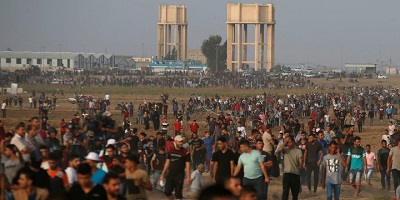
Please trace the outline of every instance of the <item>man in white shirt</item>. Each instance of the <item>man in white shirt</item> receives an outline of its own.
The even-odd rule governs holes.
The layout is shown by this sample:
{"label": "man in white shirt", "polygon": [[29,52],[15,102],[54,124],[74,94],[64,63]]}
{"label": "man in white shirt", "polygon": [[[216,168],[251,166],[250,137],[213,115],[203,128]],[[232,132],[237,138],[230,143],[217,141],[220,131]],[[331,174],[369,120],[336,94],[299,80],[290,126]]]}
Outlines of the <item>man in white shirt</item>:
{"label": "man in white shirt", "polygon": [[31,95],[28,99],[28,101],[30,105],[30,110],[34,109],[33,108],[33,99]]}
{"label": "man in white shirt", "polygon": [[33,150],[29,148],[29,145],[25,138],[25,129],[24,125],[20,124],[16,126],[15,130],[15,134],[13,138],[11,140],[11,144],[14,144],[18,149],[20,151],[25,162],[29,162],[30,160],[30,154],[32,151]]}
{"label": "man in white shirt", "polygon": [[246,134],[245,127],[240,123],[242,122],[238,122],[238,124],[237,131],[241,133],[239,134],[244,138],[246,138]]}
{"label": "man in white shirt", "polygon": [[325,126],[328,126],[330,122],[330,117],[327,112],[324,116],[325,122]]}
{"label": "man in white shirt", "polygon": [[193,192],[200,192],[202,190],[202,186],[201,182],[202,178],[202,174],[204,171],[204,165],[200,164],[199,164],[196,170],[191,173],[191,177],[190,190]]}
{"label": "man in white shirt", "polygon": [[80,163],[80,159],[78,155],[70,155],[69,158],[69,165],[65,170],[66,176],[67,174],[68,182],[69,186],[71,186],[78,181],[77,176],[76,170],[78,166]]}
{"label": "man in white shirt", "polygon": [[2,118],[6,118],[6,108],[7,106],[4,99],[1,107],[2,111]]}
{"label": "man in white shirt", "polygon": [[262,137],[263,142],[264,144],[263,151],[264,151],[270,154],[271,156],[273,152],[272,153],[273,148],[272,144],[274,144],[273,141],[271,127],[272,126],[268,124],[267,126],[266,124],[266,129]]}

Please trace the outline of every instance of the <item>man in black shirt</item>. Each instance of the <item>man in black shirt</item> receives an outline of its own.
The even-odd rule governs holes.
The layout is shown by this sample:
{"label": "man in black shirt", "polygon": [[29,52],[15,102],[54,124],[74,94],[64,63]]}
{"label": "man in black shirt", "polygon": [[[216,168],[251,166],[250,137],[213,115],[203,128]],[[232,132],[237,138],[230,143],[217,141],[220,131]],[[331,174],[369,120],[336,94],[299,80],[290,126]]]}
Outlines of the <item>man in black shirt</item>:
{"label": "man in black shirt", "polygon": [[371,109],[373,108],[369,109],[368,114],[369,121],[369,125],[373,126],[371,125],[373,125],[374,113],[373,109]]}
{"label": "man in black shirt", "polygon": [[158,149],[160,148],[158,147],[165,147],[165,139],[163,138],[163,134],[161,132],[157,132],[156,134],[156,138],[154,139],[152,143],[153,143],[153,149],[157,150]]}
{"label": "man in black shirt", "polygon": [[310,193],[311,193],[311,174],[313,171],[314,177],[314,186],[313,191],[315,195],[318,186],[319,174],[319,167],[322,161],[323,155],[322,147],[320,143],[318,143],[315,139],[315,135],[310,133],[309,137],[309,141],[306,145],[306,149],[304,153],[304,167],[306,170],[306,179],[308,188]]}
{"label": "man in black shirt", "polygon": [[138,132],[137,128],[133,128],[129,135],[126,137],[126,141],[129,143],[130,147],[130,151],[136,153],[138,152],[139,146],[138,148],[139,144],[139,137],[137,135],[137,130]]}
{"label": "man in black shirt", "polygon": [[228,149],[227,144],[226,138],[222,137],[217,138],[217,143],[219,150],[213,154],[212,158],[213,164],[214,183],[218,185],[223,185],[225,179],[232,176],[234,168],[234,162],[235,158],[234,154],[232,150]]}
{"label": "man in black shirt", "polygon": [[187,179],[186,181],[189,186],[190,182],[191,182],[190,177],[190,155],[188,151],[182,147],[183,143],[183,139],[181,135],[177,135],[174,140],[175,144],[175,148],[168,152],[166,162],[160,178],[161,181],[164,181],[164,176],[168,170],[165,183],[165,190],[164,192],[168,199],[173,199],[172,192],[175,188],[175,193],[176,199],[182,199],[183,197],[182,193],[183,187],[183,183],[185,176],[185,172]]}
{"label": "man in black shirt", "polygon": [[193,139],[190,143],[190,149],[192,160],[192,164],[193,169],[197,169],[197,166],[205,161],[205,145],[203,141],[204,140],[199,139],[197,133],[193,133],[192,135]]}
{"label": "man in black shirt", "polygon": [[107,200],[107,195],[105,189],[100,185],[95,184],[91,182],[91,168],[88,163],[83,163],[78,166],[77,171],[78,183],[74,184],[71,188],[68,194],[68,198],[70,199],[91,200]]}
{"label": "man in black shirt", "polygon": [[103,186],[107,194],[107,199],[110,200],[124,200],[127,198],[125,198],[120,195],[119,196],[120,188],[120,179],[118,174],[110,172],[104,177],[104,181]]}

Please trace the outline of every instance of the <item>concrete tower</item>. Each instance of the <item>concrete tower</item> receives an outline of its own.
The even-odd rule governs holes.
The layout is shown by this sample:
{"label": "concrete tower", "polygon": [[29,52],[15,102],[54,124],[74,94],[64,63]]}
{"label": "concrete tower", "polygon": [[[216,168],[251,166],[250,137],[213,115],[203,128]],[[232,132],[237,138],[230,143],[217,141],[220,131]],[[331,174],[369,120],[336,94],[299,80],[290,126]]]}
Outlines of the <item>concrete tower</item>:
{"label": "concrete tower", "polygon": [[[274,64],[274,45],[275,23],[274,8],[273,4],[268,4],[264,5],[260,4],[251,4],[229,3],[227,7],[227,68],[232,71],[237,71],[241,68],[243,64],[254,64],[254,70],[265,70],[269,71]],[[254,25],[254,42],[248,42],[248,25]],[[249,46],[254,48],[254,60],[248,60],[248,48]],[[266,54],[266,60],[264,59]]]}
{"label": "concrete tower", "polygon": [[158,28],[158,59],[167,56],[168,53],[173,51],[174,46],[177,53],[177,59],[182,60],[187,59],[187,25],[186,10],[186,6],[182,5],[179,6],[175,5],[160,5],[159,9]]}

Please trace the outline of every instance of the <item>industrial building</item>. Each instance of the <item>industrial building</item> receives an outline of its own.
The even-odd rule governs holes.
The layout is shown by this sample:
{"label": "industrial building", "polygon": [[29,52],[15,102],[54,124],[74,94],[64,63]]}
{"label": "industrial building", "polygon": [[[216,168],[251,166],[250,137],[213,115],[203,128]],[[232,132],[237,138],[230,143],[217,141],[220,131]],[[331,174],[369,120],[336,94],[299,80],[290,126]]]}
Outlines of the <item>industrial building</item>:
{"label": "industrial building", "polygon": [[98,53],[83,53],[61,52],[36,52],[20,51],[22,52],[14,51],[0,51],[0,67],[4,68],[8,68],[15,69],[36,65],[44,69],[52,68],[53,67],[58,68],[62,67],[71,69],[80,68],[89,70],[92,69],[99,69],[117,67],[123,69],[131,69],[136,67],[135,62],[131,56],[117,55]]}

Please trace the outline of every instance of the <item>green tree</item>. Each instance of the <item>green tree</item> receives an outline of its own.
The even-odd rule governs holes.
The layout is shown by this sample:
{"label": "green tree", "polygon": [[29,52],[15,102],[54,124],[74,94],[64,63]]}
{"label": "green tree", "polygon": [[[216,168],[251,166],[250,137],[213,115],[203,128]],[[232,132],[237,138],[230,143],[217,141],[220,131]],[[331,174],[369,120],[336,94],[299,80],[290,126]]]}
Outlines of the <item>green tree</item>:
{"label": "green tree", "polygon": [[209,69],[214,72],[218,71],[222,71],[226,69],[226,61],[227,53],[226,55],[227,49],[227,44],[226,40],[222,45],[221,43],[223,38],[219,35],[210,35],[208,39],[204,40],[201,47],[201,50],[203,54],[207,59],[207,64]]}
{"label": "green tree", "polygon": [[169,51],[167,55],[164,57],[163,56],[163,60],[177,60],[178,57],[177,52],[175,48],[175,45],[172,50],[173,51]]}

